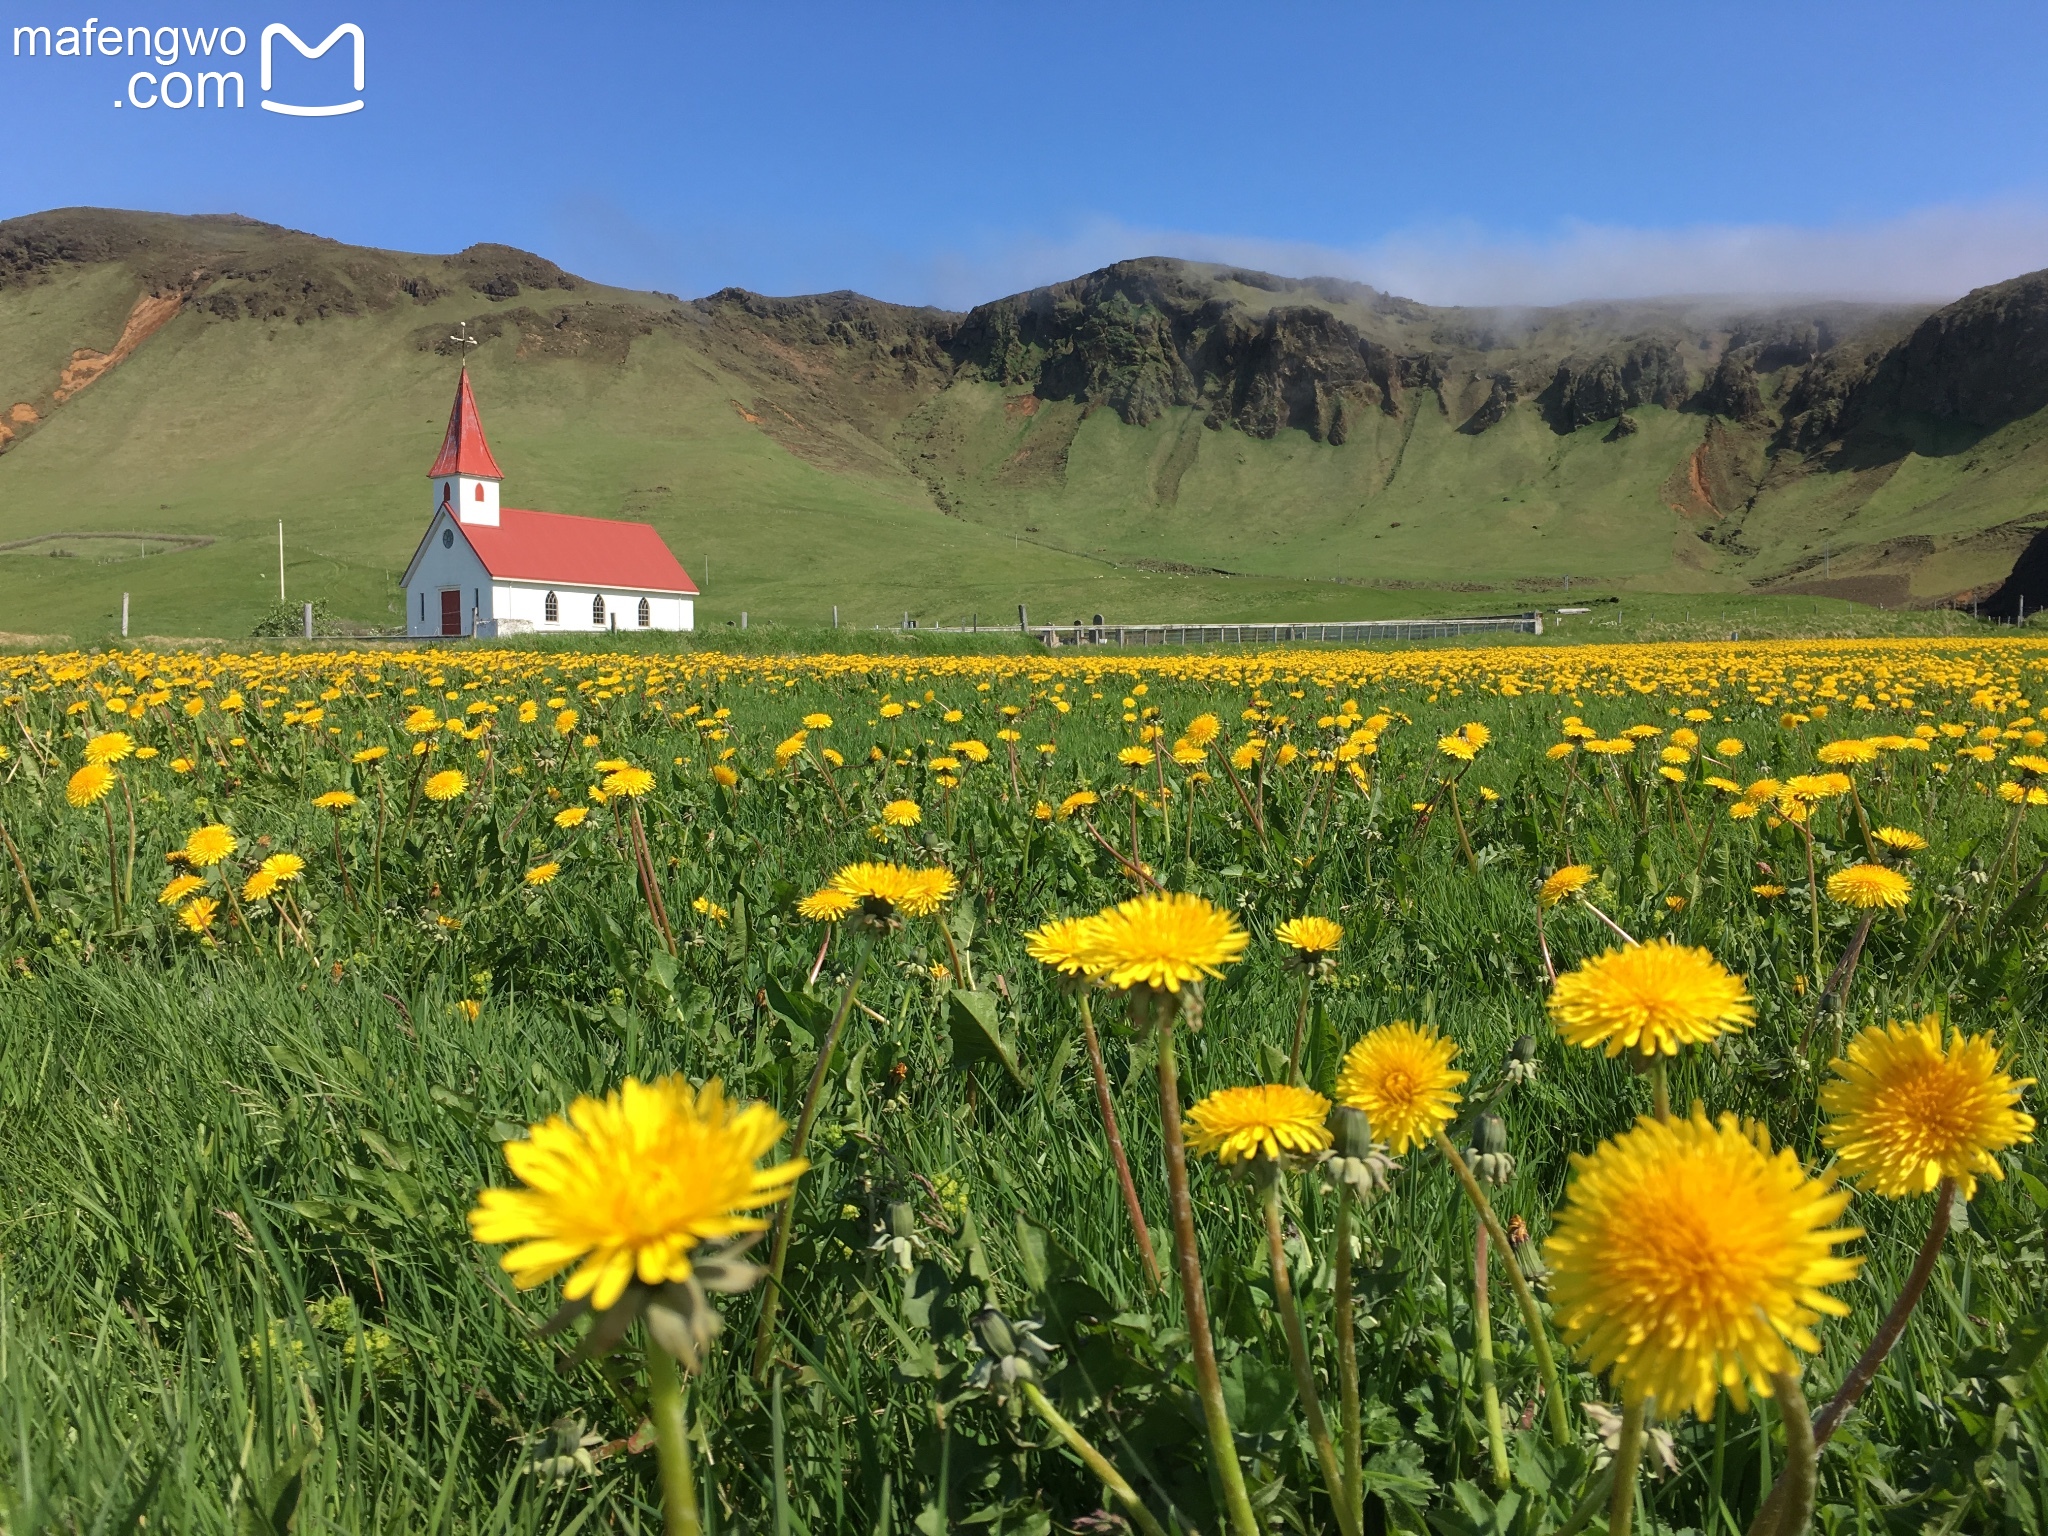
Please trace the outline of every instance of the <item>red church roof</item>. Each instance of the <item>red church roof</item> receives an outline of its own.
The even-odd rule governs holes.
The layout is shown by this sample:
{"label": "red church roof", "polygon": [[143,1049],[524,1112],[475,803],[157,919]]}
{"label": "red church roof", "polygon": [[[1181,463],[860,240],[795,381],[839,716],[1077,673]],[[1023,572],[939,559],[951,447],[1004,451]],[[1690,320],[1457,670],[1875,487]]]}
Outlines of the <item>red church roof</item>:
{"label": "red church roof", "polygon": [[502,480],[503,476],[492,455],[484,434],[465,366],[462,371],[442,447],[429,473],[430,478],[451,474],[467,475]]}
{"label": "red church roof", "polygon": [[457,524],[493,578],[605,589],[651,590],[695,595],[699,590],[651,524],[518,509],[501,509],[499,525]]}

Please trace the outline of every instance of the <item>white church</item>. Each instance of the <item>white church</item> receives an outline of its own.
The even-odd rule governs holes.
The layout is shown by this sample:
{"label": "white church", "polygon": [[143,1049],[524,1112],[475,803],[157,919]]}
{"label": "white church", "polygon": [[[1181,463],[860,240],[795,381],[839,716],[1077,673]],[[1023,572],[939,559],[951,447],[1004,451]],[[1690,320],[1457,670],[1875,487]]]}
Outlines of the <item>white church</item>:
{"label": "white church", "polygon": [[487,444],[465,366],[462,372],[442,447],[431,469],[435,514],[404,576],[409,637],[488,637],[534,633],[622,630],[691,631],[698,588],[651,524],[501,507],[502,474]]}

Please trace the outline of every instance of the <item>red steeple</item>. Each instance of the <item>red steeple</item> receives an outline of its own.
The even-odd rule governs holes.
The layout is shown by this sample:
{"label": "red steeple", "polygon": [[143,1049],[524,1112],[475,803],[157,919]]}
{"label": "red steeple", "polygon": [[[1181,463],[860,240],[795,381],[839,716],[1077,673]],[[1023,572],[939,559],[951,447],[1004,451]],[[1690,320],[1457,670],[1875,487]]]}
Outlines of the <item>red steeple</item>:
{"label": "red steeple", "polygon": [[442,447],[429,473],[430,478],[453,474],[502,480],[503,476],[492,455],[485,437],[465,366],[462,371]]}

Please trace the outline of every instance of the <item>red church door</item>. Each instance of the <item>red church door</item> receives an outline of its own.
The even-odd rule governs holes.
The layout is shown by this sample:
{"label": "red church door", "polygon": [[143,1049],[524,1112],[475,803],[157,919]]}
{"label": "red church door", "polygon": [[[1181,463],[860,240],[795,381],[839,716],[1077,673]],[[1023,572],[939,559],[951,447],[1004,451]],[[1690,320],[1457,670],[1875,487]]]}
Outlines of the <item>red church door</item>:
{"label": "red church door", "polygon": [[459,636],[463,633],[460,597],[460,589],[444,589],[440,591],[441,613],[441,635],[446,636]]}

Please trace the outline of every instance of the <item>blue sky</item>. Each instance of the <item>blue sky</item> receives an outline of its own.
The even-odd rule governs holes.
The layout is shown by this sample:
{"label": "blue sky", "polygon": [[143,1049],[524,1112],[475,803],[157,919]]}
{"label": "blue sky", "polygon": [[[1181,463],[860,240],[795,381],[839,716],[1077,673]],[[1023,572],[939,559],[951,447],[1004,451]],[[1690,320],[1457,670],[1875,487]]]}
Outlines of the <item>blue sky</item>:
{"label": "blue sky", "polygon": [[[304,0],[99,0],[104,10],[12,0],[0,7],[0,217],[73,204],[246,213],[358,243],[438,252],[493,239],[540,251],[587,277],[692,296],[730,284],[779,293],[850,287],[898,301],[963,305],[1134,254],[1175,254],[1350,276],[1432,301],[1525,302],[1669,292],[1831,292],[1939,297],[2048,263],[2047,92],[2039,89],[2048,7],[1995,4],[1430,5],[1126,4],[736,5]],[[244,28],[247,108],[114,107],[145,59],[14,56],[14,27],[84,25]],[[314,121],[259,110],[257,37],[274,20],[315,42],[346,20],[366,34],[364,110]],[[272,99],[348,96],[346,42],[315,63],[281,49]]]}

